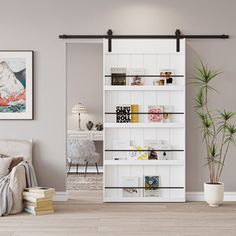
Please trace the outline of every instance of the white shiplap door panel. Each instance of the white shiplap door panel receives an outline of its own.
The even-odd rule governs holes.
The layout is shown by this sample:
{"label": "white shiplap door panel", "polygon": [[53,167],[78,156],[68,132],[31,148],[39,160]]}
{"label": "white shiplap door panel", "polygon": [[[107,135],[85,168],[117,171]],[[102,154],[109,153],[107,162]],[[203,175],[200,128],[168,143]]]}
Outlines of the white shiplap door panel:
{"label": "white shiplap door panel", "polygon": [[[156,124],[149,122],[147,114],[139,114],[139,123],[125,124],[116,124],[116,114],[104,115],[104,126],[105,132],[104,149],[114,149],[114,140],[121,140],[126,141],[132,145],[143,147],[148,140],[160,141],[164,144],[169,144],[172,149],[183,150],[178,152],[171,152],[169,156],[168,164],[157,164],[153,161],[149,161],[134,162],[125,160],[117,162],[113,160],[115,152],[104,152],[104,161],[105,165],[104,178],[104,186],[110,186],[115,188],[104,188],[104,201],[132,202],[175,201],[185,201],[185,78],[185,40],[181,40],[181,53],[176,53],[176,40],[142,40],[140,39],[126,40],[112,39],[112,52],[107,51],[108,42],[104,39],[104,108],[104,112],[115,112],[118,105],[122,105],[139,104],[139,112],[148,112],[148,107],[154,105],[171,106],[173,112],[181,112],[184,114],[171,114],[171,123],[160,123]],[[124,176],[131,176],[138,177],[140,187],[144,187],[144,176],[160,176],[160,187],[178,187],[180,188],[158,189],[159,195],[154,197],[145,197],[144,188],[138,189],[138,196],[134,197],[124,197],[122,187]],[[105,77],[105,75],[111,75],[111,67],[125,67],[127,74],[134,74],[136,70],[145,75],[155,75],[152,77],[143,77],[144,86],[130,86],[131,78],[128,79],[129,86],[111,86],[111,77]],[[170,70],[175,75],[180,75],[181,77],[173,77],[173,83],[170,87],[164,86],[154,86],[153,82],[159,79],[156,75],[165,70]],[[121,156],[126,154],[121,152]]]}

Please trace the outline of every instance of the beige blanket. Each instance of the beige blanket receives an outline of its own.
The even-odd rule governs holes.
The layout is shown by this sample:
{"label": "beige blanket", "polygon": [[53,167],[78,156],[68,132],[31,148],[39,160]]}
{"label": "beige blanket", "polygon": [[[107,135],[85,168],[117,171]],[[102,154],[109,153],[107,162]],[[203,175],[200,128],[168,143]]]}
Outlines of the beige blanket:
{"label": "beige blanket", "polygon": [[22,197],[24,188],[29,187],[37,186],[37,182],[34,170],[32,164],[26,161],[23,161],[15,167],[13,169],[9,175],[5,177],[0,180],[0,216],[3,215],[13,214],[21,212],[23,209],[23,201]]}

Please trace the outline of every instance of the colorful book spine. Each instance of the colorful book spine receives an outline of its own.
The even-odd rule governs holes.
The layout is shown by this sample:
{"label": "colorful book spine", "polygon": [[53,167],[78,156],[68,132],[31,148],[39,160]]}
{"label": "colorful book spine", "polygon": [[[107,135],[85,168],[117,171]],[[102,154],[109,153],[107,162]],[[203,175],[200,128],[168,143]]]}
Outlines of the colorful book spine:
{"label": "colorful book spine", "polygon": [[132,104],[131,107],[131,122],[134,123],[138,123],[139,122],[139,118],[138,111],[139,113],[139,108],[138,104]]}

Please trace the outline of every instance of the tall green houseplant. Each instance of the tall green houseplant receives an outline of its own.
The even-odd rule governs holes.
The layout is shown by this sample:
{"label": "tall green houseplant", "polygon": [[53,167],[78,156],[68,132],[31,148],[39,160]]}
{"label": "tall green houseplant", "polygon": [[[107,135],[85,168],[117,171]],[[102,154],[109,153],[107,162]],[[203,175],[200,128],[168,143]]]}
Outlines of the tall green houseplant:
{"label": "tall green houseplant", "polygon": [[197,86],[197,92],[195,98],[195,106],[194,108],[197,114],[200,119],[201,125],[201,129],[206,151],[206,165],[209,169],[210,184],[215,184],[219,183],[225,163],[229,148],[232,143],[234,143],[234,137],[236,133],[236,127],[233,122],[235,114],[236,113],[224,110],[214,110],[210,108],[209,101],[209,96],[211,91],[215,92],[216,90],[210,85],[222,72],[214,70],[210,68],[205,64],[201,60],[200,66],[196,68],[196,76],[193,83]]}

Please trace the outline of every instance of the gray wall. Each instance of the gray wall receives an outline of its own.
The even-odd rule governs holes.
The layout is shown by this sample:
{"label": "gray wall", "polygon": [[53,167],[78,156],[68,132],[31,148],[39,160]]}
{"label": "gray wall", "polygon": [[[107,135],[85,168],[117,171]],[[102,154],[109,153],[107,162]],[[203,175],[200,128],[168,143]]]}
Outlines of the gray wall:
{"label": "gray wall", "polygon": [[[53,0],[49,1],[43,0],[39,1],[23,0],[0,0],[1,9],[0,20],[1,37],[0,44],[0,49],[32,49],[36,51],[35,60],[35,121],[0,121],[0,138],[34,138],[36,142],[34,153],[34,160],[40,184],[54,186],[58,190],[65,191],[65,155],[66,111],[65,46],[63,40],[58,39],[58,34],[98,34],[105,33],[108,28],[112,28],[116,34],[172,34],[176,28],[180,28],[187,34],[208,34],[229,33],[232,37],[228,40],[187,40],[187,73],[190,77],[199,56],[215,68],[223,68],[225,72],[215,85],[221,91],[221,95],[215,95],[212,100],[212,104],[229,109],[236,110],[235,96],[236,76],[235,58],[236,52],[236,29],[235,25],[236,19],[236,2],[232,0],[223,1],[219,0],[180,0],[176,1],[170,0],[118,0],[93,0]],[[187,191],[202,191],[202,181],[207,180],[207,172],[205,168],[201,167],[204,162],[203,148],[200,135],[197,128],[198,123],[192,108],[193,89],[189,87],[187,93]],[[226,191],[236,191],[235,179],[236,175],[235,166],[236,166],[235,149],[231,149],[222,181],[226,184]]]}

